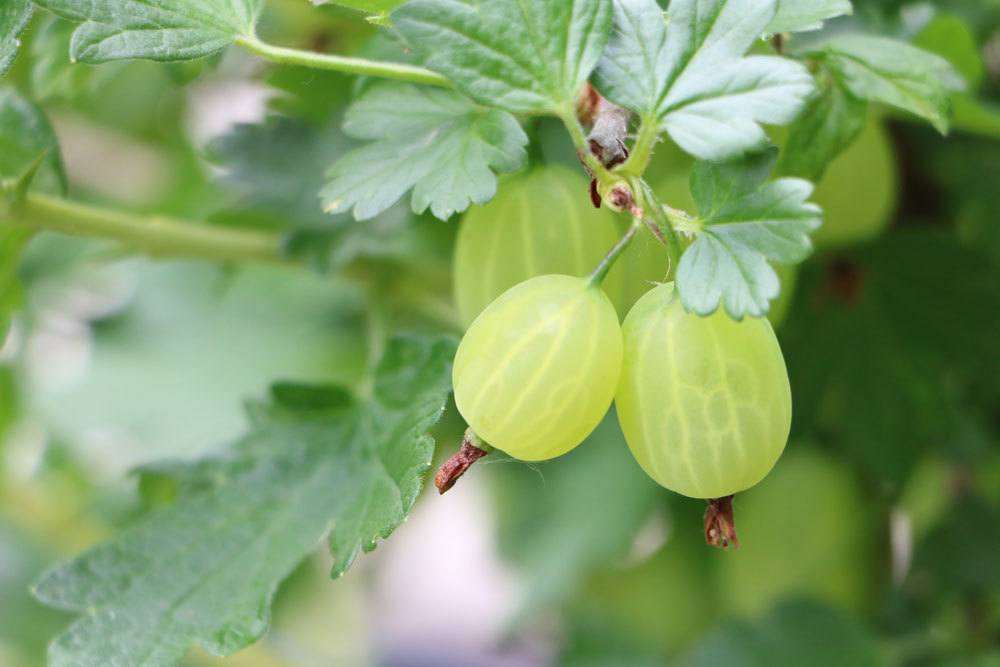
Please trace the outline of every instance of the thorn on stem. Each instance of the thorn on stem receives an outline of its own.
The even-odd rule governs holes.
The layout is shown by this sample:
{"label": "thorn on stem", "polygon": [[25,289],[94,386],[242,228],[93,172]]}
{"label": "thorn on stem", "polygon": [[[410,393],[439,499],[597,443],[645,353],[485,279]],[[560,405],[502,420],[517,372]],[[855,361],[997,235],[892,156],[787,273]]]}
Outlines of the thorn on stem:
{"label": "thorn on stem", "polygon": [[708,506],[705,511],[704,520],[705,537],[707,544],[724,550],[730,546],[739,547],[739,542],[736,532],[732,501],[735,496],[731,495],[721,498],[708,500]]}
{"label": "thorn on stem", "polygon": [[489,453],[489,449],[478,446],[483,444],[470,428],[465,433],[460,450],[453,455],[440,467],[435,476],[435,485],[441,495],[453,487],[458,480],[475,462]]}

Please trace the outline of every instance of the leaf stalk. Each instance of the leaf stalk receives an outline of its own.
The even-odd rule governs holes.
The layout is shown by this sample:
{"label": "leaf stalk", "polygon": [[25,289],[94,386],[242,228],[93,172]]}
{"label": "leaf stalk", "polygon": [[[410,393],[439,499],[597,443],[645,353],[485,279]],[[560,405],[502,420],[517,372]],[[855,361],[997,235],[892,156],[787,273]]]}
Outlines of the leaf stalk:
{"label": "leaf stalk", "polygon": [[407,64],[378,61],[362,58],[320,53],[272,45],[262,41],[254,36],[238,36],[235,40],[235,44],[273,63],[301,66],[314,69],[328,70],[360,75],[377,77],[450,88],[452,84],[449,79],[428,69]]}

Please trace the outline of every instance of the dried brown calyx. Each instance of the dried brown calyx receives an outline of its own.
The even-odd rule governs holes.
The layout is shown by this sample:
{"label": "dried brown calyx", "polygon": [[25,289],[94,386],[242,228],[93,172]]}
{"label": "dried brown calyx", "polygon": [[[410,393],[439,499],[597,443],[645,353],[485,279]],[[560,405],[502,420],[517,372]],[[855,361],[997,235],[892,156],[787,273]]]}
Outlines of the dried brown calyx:
{"label": "dried brown calyx", "polygon": [[736,533],[733,509],[733,494],[722,498],[714,499],[709,499],[704,518],[704,526],[706,542],[710,545],[718,548],[739,547],[739,541]]}
{"label": "dried brown calyx", "polygon": [[465,433],[460,450],[449,458],[438,470],[435,476],[435,485],[441,495],[451,489],[454,485],[476,461],[488,454],[491,448],[480,440],[470,428]]}

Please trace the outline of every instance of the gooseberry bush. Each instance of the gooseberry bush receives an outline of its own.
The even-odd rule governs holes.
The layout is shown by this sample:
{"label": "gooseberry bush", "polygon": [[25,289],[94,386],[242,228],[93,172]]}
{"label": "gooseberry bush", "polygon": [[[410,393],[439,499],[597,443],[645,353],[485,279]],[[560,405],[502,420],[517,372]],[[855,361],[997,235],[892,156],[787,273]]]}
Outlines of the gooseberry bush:
{"label": "gooseberry bush", "polygon": [[[709,545],[738,545],[735,512],[742,492],[767,481],[793,430],[793,384],[774,330],[786,313],[797,268],[818,244],[835,249],[879,235],[892,210],[897,176],[883,120],[890,115],[947,133],[955,99],[972,106],[966,78],[945,58],[900,36],[873,33],[853,17],[849,0],[341,0],[349,19],[373,26],[374,36],[351,56],[283,46],[264,39],[265,0],[6,0],[0,10],[0,73],[14,67],[0,94],[0,322],[5,336],[24,309],[21,264],[37,238],[53,233],[110,242],[118,253],[203,260],[231,267],[262,263],[333,274],[361,284],[368,318],[368,363],[351,386],[275,383],[267,399],[250,403],[247,435],[220,456],[182,463],[150,463],[136,471],[147,511],[105,541],[47,571],[31,588],[38,601],[78,616],[49,646],[50,665],[171,665],[197,644],[212,654],[230,655],[264,636],[278,585],[325,539],[336,578],[406,520],[428,476],[450,395],[466,429],[461,448],[441,464],[434,482],[444,493],[478,460],[538,462],[611,439],[663,488],[708,503],[702,520]],[[240,126],[212,144],[206,155],[239,201],[212,215],[171,206],[142,211],[75,195],[48,112],[95,86],[114,61],[153,60],[180,86],[191,85],[239,54],[277,91],[263,124]],[[646,492],[596,486],[586,495],[644,517]],[[875,187],[877,202],[825,195],[836,180],[853,192]],[[835,295],[852,294],[856,278],[849,271],[834,282]],[[393,326],[391,315],[412,312],[414,326]],[[809,403],[809,412],[837,408],[837,400]],[[737,601],[741,584],[750,575],[731,574]],[[606,540],[612,549],[631,538],[633,532]],[[458,235],[443,253],[438,239]],[[853,401],[850,386],[836,397]]]}

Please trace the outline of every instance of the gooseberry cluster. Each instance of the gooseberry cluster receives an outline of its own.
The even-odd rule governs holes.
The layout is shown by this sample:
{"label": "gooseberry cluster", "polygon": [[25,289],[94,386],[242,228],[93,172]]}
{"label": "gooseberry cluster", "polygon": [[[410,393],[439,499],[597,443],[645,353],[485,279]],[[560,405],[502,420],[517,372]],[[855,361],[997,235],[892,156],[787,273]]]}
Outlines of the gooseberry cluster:
{"label": "gooseberry cluster", "polygon": [[[563,455],[587,439],[614,402],[622,431],[635,460],[658,484],[688,497],[723,500],[758,483],[771,470],[785,447],[791,425],[791,393],[783,357],[769,320],[749,317],[737,322],[721,309],[706,318],[685,310],[672,282],[638,281],[648,289],[632,306],[620,277],[605,290],[596,276],[580,277],[584,266],[592,267],[603,253],[585,239],[606,239],[611,222],[598,213],[574,208],[546,221],[526,219],[528,210],[499,197],[493,219],[488,211],[473,212],[464,224],[457,246],[456,269],[483,267],[473,281],[468,273],[456,276],[462,315],[472,320],[458,349],[453,368],[454,401],[478,444],[483,442],[523,461],[539,461]],[[536,173],[514,186],[515,197],[547,183],[563,187],[568,176],[560,172]],[[492,226],[504,227],[507,217],[517,218],[525,233],[517,235],[492,236]],[[559,229],[561,243],[541,243],[543,231],[571,219],[573,228]],[[620,324],[616,303],[631,306]],[[537,275],[555,264],[564,271]]]}

